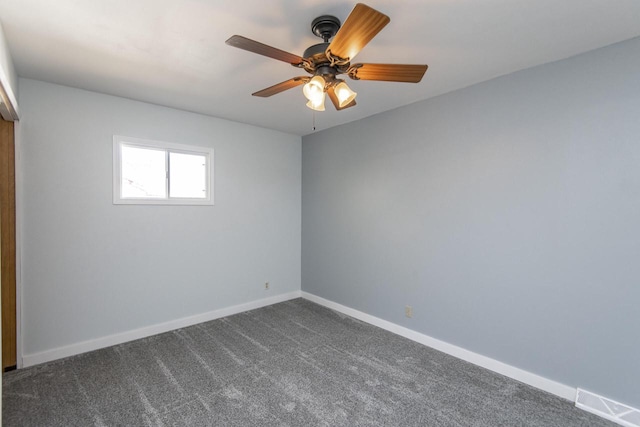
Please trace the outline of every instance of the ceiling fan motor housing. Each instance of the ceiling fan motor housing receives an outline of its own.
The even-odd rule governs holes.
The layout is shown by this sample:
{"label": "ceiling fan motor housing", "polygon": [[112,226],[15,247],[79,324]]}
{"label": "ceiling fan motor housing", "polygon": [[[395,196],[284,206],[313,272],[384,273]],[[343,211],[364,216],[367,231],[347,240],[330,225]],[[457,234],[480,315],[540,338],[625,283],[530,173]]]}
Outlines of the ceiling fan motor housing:
{"label": "ceiling fan motor housing", "polygon": [[331,43],[325,42],[323,43],[315,44],[306,49],[303,54],[303,57],[308,59],[315,63],[325,62],[328,61],[325,54],[326,50]]}
{"label": "ceiling fan motor housing", "polygon": [[348,66],[341,66],[331,65],[329,59],[327,58],[326,51],[330,43],[326,42],[313,45],[306,49],[303,55],[309,61],[303,66],[308,73],[315,75],[320,75],[324,77],[327,82],[331,81],[339,74],[345,73]]}

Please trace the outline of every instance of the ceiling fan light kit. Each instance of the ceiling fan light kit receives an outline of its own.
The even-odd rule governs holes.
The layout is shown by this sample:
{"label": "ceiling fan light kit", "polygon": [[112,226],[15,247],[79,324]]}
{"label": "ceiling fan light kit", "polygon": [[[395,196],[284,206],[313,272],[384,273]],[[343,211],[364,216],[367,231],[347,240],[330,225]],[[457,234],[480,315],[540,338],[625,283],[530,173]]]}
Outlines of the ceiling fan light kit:
{"label": "ceiling fan light kit", "polygon": [[324,101],[325,99],[324,93],[319,99],[315,100],[309,100],[306,104],[307,107],[315,111],[325,111]]}
{"label": "ceiling fan light kit", "polygon": [[353,101],[356,99],[357,93],[352,90],[344,81],[340,81],[335,87],[335,92],[338,99],[340,108],[344,108]]}
{"label": "ceiling fan light kit", "polygon": [[311,101],[311,100],[318,101],[319,97],[324,95],[325,87],[325,83],[324,79],[320,76],[314,76],[310,81],[303,86],[303,93],[306,98]]}
{"label": "ceiling fan light kit", "polygon": [[342,26],[339,19],[330,15],[322,15],[312,21],[311,29],[313,34],[323,39],[322,43],[313,45],[306,49],[302,56],[295,55],[236,34],[226,41],[228,45],[288,63],[295,67],[303,69],[314,77],[298,76],[252,94],[253,96],[268,97],[303,84],[303,93],[308,101],[306,106],[316,111],[324,111],[325,95],[328,95],[337,111],[356,105],[356,92],[350,89],[344,80],[336,77],[346,73],[351,79],[396,82],[420,82],[427,69],[427,65],[395,64],[351,64],[351,59],[389,23],[389,17],[362,3],[358,3],[354,8]]}

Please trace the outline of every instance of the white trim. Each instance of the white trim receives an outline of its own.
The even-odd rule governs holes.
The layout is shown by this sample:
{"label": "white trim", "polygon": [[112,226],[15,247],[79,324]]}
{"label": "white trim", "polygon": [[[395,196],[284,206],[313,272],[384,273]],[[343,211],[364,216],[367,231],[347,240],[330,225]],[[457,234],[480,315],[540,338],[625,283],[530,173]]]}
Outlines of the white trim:
{"label": "white trim", "polygon": [[576,395],[576,388],[568,386],[496,360],[434,338],[410,329],[365,313],[306,292],[302,291],[302,297],[308,300],[324,306],[386,330],[455,357],[485,368],[521,382],[553,394],[565,399],[573,401]]}
{"label": "white trim", "polygon": [[[17,76],[13,62],[1,23],[0,24],[0,115],[4,120],[11,121],[19,120],[19,111],[17,97],[17,85]],[[11,77],[15,78],[14,82],[15,87],[11,84]]]}
{"label": "white trim", "polygon": [[263,307],[301,297],[301,291],[294,291],[288,293],[253,301],[200,314],[128,331],[81,342],[33,354],[23,355],[23,366],[27,367],[82,353],[99,349],[159,334],[228,316]]}
{"label": "white trim", "polygon": [[4,73],[0,67],[0,118],[1,118],[7,121],[14,121],[18,120],[18,110],[13,106],[17,105],[15,99],[11,90],[5,90],[5,83],[2,82],[6,80]]}
{"label": "white trim", "polygon": [[22,191],[23,174],[22,167],[22,144],[21,140],[22,132],[20,120],[14,123],[14,138],[15,170],[15,204],[16,256],[16,365],[17,369],[23,368],[23,362],[22,358],[23,350],[23,345],[22,328],[23,322],[22,315],[23,311],[22,306],[23,297],[22,274],[22,226],[24,214]]}

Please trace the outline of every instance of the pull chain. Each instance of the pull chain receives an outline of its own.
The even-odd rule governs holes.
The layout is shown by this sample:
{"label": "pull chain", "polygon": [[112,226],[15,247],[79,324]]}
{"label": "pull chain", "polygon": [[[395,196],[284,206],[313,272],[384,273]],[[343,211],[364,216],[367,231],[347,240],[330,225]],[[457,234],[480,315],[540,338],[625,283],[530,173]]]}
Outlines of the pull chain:
{"label": "pull chain", "polygon": [[315,118],[315,110],[312,110],[313,124],[313,131],[317,130],[316,129]]}

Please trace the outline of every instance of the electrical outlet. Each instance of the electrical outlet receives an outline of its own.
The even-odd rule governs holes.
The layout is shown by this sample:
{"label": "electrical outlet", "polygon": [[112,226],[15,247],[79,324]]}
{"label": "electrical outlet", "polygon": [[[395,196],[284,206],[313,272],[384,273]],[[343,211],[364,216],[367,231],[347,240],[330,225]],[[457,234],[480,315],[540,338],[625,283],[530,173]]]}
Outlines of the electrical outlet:
{"label": "electrical outlet", "polygon": [[265,282],[264,288],[266,289],[264,290],[269,290],[269,282]]}
{"label": "electrical outlet", "polygon": [[409,305],[405,306],[405,316],[408,318],[412,318],[413,312],[412,306],[407,306]]}

